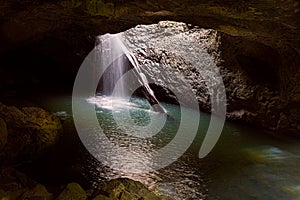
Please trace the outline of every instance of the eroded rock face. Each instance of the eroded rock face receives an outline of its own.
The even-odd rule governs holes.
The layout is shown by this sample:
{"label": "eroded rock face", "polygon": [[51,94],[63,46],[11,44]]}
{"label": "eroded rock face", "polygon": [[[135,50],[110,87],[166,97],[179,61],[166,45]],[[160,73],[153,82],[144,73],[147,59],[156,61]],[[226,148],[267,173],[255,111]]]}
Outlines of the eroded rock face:
{"label": "eroded rock face", "polygon": [[[214,98],[224,95],[220,93],[214,94],[208,88],[217,86],[224,83],[226,91],[227,113],[227,119],[236,120],[264,127],[270,130],[289,134],[298,135],[299,129],[297,122],[299,119],[299,112],[296,108],[291,112],[289,107],[292,105],[282,88],[288,87],[284,83],[280,78],[279,71],[281,70],[283,61],[278,52],[271,47],[253,41],[249,41],[239,37],[233,37],[216,31],[196,28],[189,28],[187,24],[167,21],[152,25],[140,25],[123,33],[123,38],[127,46],[135,53],[141,67],[148,76],[148,80],[152,80],[155,89],[155,85],[160,85],[159,90],[156,90],[156,95],[161,100],[167,99],[174,102],[178,100],[173,93],[187,101],[195,95],[202,111],[211,112],[211,96],[214,95]],[[221,80],[216,77],[216,70],[220,74]],[[294,114],[285,115],[286,112]]]}
{"label": "eroded rock face", "polygon": [[[217,58],[212,55],[208,54],[204,44],[197,41],[203,39],[213,41],[209,38],[215,36],[216,32],[212,30],[189,30],[188,26],[184,23],[179,23],[168,21],[163,21],[158,24],[150,25],[140,25],[123,33],[123,37],[125,44],[131,51],[135,53],[141,67],[144,72],[148,77],[148,81],[153,84],[162,86],[165,90],[155,94],[161,100],[176,96],[173,101],[179,101],[184,105],[188,106],[193,104],[192,100],[196,98],[201,105],[201,109],[205,111],[210,111],[210,94],[215,91],[209,91],[208,85],[212,86],[222,84],[221,76],[218,76]],[[175,93],[173,96],[171,92]]]}
{"label": "eroded rock face", "polygon": [[[222,57],[223,61],[221,67],[224,82],[227,82],[226,86],[227,90],[227,100],[231,106],[228,106],[228,113],[234,115],[234,113],[243,114],[242,118],[254,124],[268,128],[274,132],[299,136],[299,127],[295,124],[299,124],[299,108],[300,101],[290,98],[298,95],[297,88],[299,84],[299,80],[294,79],[299,76],[299,55],[294,51],[287,48],[286,51],[290,53],[289,57],[282,53],[282,49],[267,45],[240,37],[234,37],[227,35],[221,34],[221,44],[219,49],[222,53]],[[279,122],[281,117],[287,115],[289,119],[283,123]]]}
{"label": "eroded rock face", "polygon": [[5,122],[7,126],[7,141],[0,153],[0,164],[6,164],[25,161],[25,160],[34,158],[42,153],[43,151],[52,146],[56,143],[62,130],[62,126],[59,119],[46,111],[40,108],[30,107],[25,107],[21,109],[21,110],[13,106],[7,106],[1,103],[0,104],[0,116]]}

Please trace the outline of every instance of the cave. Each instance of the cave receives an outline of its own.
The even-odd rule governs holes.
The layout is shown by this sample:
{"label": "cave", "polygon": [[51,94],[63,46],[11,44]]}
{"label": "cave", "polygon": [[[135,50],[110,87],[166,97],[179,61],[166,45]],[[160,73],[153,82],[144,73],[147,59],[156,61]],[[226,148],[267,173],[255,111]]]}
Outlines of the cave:
{"label": "cave", "polygon": [[248,56],[238,55],[237,57],[238,63],[242,66],[249,78],[256,82],[260,84],[265,84],[269,86],[270,87],[278,88],[278,80],[276,71],[274,71],[273,67],[268,63],[262,60]]}
{"label": "cave", "polygon": [[0,71],[0,199],[143,199],[297,199],[300,194],[299,158],[300,118],[300,54],[300,26],[299,21],[300,3],[296,0],[288,1],[215,1],[99,0],[26,0],[5,0],[0,7],[0,57],[2,61]]}

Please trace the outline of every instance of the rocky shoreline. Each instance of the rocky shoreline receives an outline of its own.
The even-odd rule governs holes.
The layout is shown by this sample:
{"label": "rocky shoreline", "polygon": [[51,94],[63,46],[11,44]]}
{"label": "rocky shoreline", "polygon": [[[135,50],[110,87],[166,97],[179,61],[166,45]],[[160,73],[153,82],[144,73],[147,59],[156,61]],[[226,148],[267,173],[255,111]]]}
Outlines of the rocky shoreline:
{"label": "rocky shoreline", "polygon": [[141,199],[148,200],[161,200],[166,198],[161,197],[154,194],[141,183],[130,179],[124,178],[115,179],[98,185],[96,188],[88,189],[83,189],[77,182],[72,182],[64,186],[57,186],[54,190],[51,186],[49,190],[46,186],[38,183],[19,171],[13,168],[9,167],[2,167],[0,170],[0,199],[19,200],[33,199],[36,200],[88,200],[86,199],[95,200],[137,200]]}
{"label": "rocky shoreline", "polygon": [[78,183],[72,182],[65,185],[42,185],[19,170],[23,164],[33,162],[44,156],[56,146],[63,134],[63,126],[59,118],[40,108],[34,107],[28,107],[18,108],[14,106],[6,106],[0,102],[0,199],[19,200],[31,199],[42,200],[69,200],[73,199],[80,200],[84,200],[88,199],[95,200],[115,200],[119,199],[126,200],[145,199],[158,200],[163,198],[156,195],[140,182],[124,178],[116,179],[102,183],[95,187],[83,189]]}

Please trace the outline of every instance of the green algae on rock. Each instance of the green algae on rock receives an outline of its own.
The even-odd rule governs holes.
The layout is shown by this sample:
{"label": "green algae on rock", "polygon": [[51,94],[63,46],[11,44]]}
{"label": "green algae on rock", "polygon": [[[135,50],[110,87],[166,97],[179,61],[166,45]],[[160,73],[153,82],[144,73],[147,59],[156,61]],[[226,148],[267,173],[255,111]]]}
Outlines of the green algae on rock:
{"label": "green algae on rock", "polygon": [[97,200],[103,198],[114,200],[120,199],[123,200],[137,200],[141,199],[148,200],[159,200],[164,198],[158,196],[153,193],[141,183],[127,178],[118,178],[120,179],[115,179],[105,183],[98,186],[97,190],[95,190],[94,196],[95,196],[94,200]]}
{"label": "green algae on rock", "polygon": [[59,196],[55,199],[58,200],[74,200],[72,199],[81,200],[86,200],[87,198],[87,197],[86,193],[78,183],[69,183]]}

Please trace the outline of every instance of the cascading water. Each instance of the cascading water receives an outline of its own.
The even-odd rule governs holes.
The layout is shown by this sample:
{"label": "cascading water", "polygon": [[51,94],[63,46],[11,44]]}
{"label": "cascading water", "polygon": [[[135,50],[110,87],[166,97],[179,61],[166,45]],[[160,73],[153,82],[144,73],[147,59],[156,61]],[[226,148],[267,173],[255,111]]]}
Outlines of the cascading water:
{"label": "cascading water", "polygon": [[138,81],[142,87],[145,96],[151,105],[154,111],[162,113],[166,113],[165,109],[160,105],[152,90],[149,85],[149,84],[145,75],[141,70],[137,60],[133,54],[128,50],[122,41],[120,34],[106,34],[98,37],[101,57],[101,66],[109,66],[105,71],[102,77],[102,94],[108,96],[123,98],[128,97],[129,93],[127,85],[122,77],[124,74],[132,68],[134,76],[136,81]]}
{"label": "cascading water", "polygon": [[[120,79],[125,72],[128,64],[125,59],[124,54],[118,43],[109,33],[105,35],[99,37],[100,44],[101,60],[101,66],[109,66],[102,77],[102,94],[105,95],[110,96],[112,95],[116,97],[123,97],[127,96],[127,92],[125,91],[124,82]],[[118,87],[115,88],[115,86],[118,82]],[[112,59],[118,57],[116,60],[112,60]]]}

